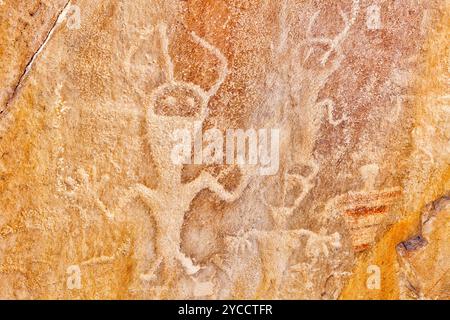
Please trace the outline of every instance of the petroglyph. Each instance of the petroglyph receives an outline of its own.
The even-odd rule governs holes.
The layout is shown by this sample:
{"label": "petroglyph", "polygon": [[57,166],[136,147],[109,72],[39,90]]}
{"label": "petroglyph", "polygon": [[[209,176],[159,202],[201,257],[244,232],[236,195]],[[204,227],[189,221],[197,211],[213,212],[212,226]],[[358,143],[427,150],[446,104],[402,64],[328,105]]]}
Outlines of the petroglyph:
{"label": "petroglyph", "polygon": [[424,35],[428,32],[431,22],[433,15],[433,11],[429,9],[425,9],[427,10],[424,10],[420,26],[420,30],[422,35]]}
{"label": "petroglyph", "polygon": [[[333,37],[329,38],[315,35],[313,30],[316,25],[321,12],[317,10],[310,18],[307,27],[305,40],[301,41],[296,51],[298,55],[292,66],[298,76],[293,79],[290,95],[294,97],[303,97],[303,99],[293,98],[293,108],[288,103],[284,107],[284,121],[289,123],[287,131],[298,126],[302,128],[302,144],[298,146],[296,150],[302,150],[301,155],[295,156],[300,158],[289,164],[289,167],[299,162],[310,163],[314,147],[319,135],[320,125],[325,117],[333,126],[337,126],[349,119],[344,112],[339,120],[333,116],[334,102],[330,98],[319,100],[319,94],[331,77],[340,67],[345,56],[342,50],[342,46],[346,39],[359,14],[360,6],[359,0],[352,1],[350,12],[345,12],[340,8],[339,15],[344,25],[340,31]],[[300,91],[307,89],[306,94]]]}
{"label": "petroglyph", "polygon": [[129,240],[127,240],[119,246],[113,255],[102,255],[90,258],[86,260],[81,261],[78,265],[83,266],[91,266],[101,264],[108,264],[112,263],[117,259],[126,255],[130,252],[131,248],[131,245]]}
{"label": "petroglyph", "polygon": [[[306,196],[314,186],[313,181],[318,172],[318,165],[312,161],[310,173],[305,176],[300,174],[290,173],[286,173],[284,179],[285,181],[281,197],[283,206],[274,206],[268,203],[264,199],[265,195],[261,195],[261,199],[269,209],[270,214],[273,226],[271,230],[258,230],[254,229],[235,236],[228,236],[228,247],[232,255],[239,256],[243,256],[257,248],[261,261],[261,267],[264,277],[262,280],[261,287],[264,292],[272,292],[274,298],[278,297],[285,271],[289,271],[289,261],[296,250],[304,250],[307,257],[311,260],[309,268],[320,260],[321,257],[328,257],[331,250],[335,250],[341,246],[339,233],[336,232],[328,236],[326,229],[322,228],[318,234],[308,229],[290,229],[288,224],[293,215],[296,214],[302,202]],[[286,205],[286,197],[288,185],[293,180],[301,184],[303,190],[297,196],[291,205]],[[226,271],[229,276],[237,272],[231,268]]]}
{"label": "petroglyph", "polygon": [[[219,75],[217,80],[207,92],[195,84],[175,80],[173,63],[168,51],[169,43],[166,24],[160,24],[158,28],[161,36],[162,50],[165,58],[167,82],[156,89],[152,94],[151,102],[147,112],[147,123],[148,137],[160,177],[160,183],[157,189],[151,189],[141,184],[135,186],[134,189],[148,206],[150,207],[158,229],[157,244],[159,255],[167,268],[175,268],[177,261],[183,266],[187,274],[192,275],[201,269],[188,257],[183,254],[180,249],[181,240],[180,235],[185,215],[192,201],[201,190],[208,189],[213,192],[223,201],[232,202],[239,198],[249,183],[249,176],[244,172],[239,186],[233,191],[226,190],[224,186],[219,183],[217,178],[204,171],[194,180],[186,184],[182,183],[181,177],[183,165],[171,161],[172,146],[169,138],[171,130],[180,129],[187,129],[194,130],[194,123],[202,123],[208,114],[208,105],[210,98],[214,96],[224,81],[228,72],[226,59],[219,50],[192,32],[191,35],[197,44],[214,54],[220,63]],[[160,104],[165,104],[169,103],[169,107],[175,107],[175,103],[171,103],[175,98],[174,93],[180,93],[179,98],[197,102],[199,109],[191,116],[169,116],[156,113],[155,108]],[[148,274],[141,275],[141,278],[146,280],[154,278],[154,272],[162,261],[158,259]]]}
{"label": "petroglyph", "polygon": [[[312,32],[312,29],[317,20],[318,16],[320,15],[320,11],[315,12],[311,18],[308,25],[306,40],[307,40],[308,44],[326,44],[329,48],[322,56],[320,60],[321,65],[325,66],[333,53],[339,53],[341,49],[341,45],[348,35],[348,34],[358,15],[360,7],[359,0],[354,0],[352,3],[351,13],[349,18],[347,13],[346,13],[340,9],[339,12],[341,18],[344,23],[344,27],[341,32],[331,39],[327,38],[319,37],[315,37]],[[312,53],[312,47],[308,52],[305,58],[307,59]]]}
{"label": "petroglyph", "polygon": [[388,120],[390,121],[388,122],[394,123],[398,120],[401,114],[402,110],[404,106],[405,100],[412,97],[402,96],[397,96],[395,105],[394,106],[391,115]]}
{"label": "petroglyph", "polygon": [[75,203],[79,203],[88,196],[88,199],[92,200],[96,207],[103,215],[109,219],[114,219],[114,214],[107,207],[100,198],[100,196],[103,190],[107,185],[109,181],[109,175],[104,174],[98,177],[96,166],[93,166],[91,175],[81,167],[76,170],[76,177],[67,176],[64,182],[66,187],[65,196],[71,201]]}
{"label": "petroglyph", "polygon": [[283,0],[282,2],[281,0],[281,5],[279,11],[279,37],[275,52],[278,54],[286,50],[287,40],[289,32],[289,27],[287,24],[288,5],[288,1],[287,0]]}
{"label": "petroglyph", "polygon": [[450,10],[446,1],[317,0],[313,1],[266,0],[194,1],[162,0],[85,1],[52,0],[20,2],[0,0],[0,181],[0,299],[448,299],[448,208],[450,137],[448,26]]}
{"label": "petroglyph", "polygon": [[369,248],[374,243],[379,231],[386,222],[393,218],[391,208],[401,199],[402,193],[402,189],[398,187],[392,187],[381,190],[377,190],[377,178],[380,173],[380,169],[377,163],[361,166],[360,171],[361,179],[363,183],[363,187],[361,191],[352,191],[329,200],[326,205],[326,212],[331,215],[342,215],[350,231],[355,252],[363,251]]}

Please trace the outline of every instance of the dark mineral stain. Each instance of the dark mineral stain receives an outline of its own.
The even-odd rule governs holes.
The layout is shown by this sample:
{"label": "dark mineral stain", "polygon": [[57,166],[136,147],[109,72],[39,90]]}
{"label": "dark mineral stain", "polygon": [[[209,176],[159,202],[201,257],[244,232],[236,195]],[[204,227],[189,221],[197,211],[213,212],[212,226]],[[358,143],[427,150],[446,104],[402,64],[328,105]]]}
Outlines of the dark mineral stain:
{"label": "dark mineral stain", "polygon": [[428,244],[427,240],[425,239],[420,235],[418,235],[406,241],[400,243],[397,247],[401,250],[411,251],[416,250],[425,246]]}

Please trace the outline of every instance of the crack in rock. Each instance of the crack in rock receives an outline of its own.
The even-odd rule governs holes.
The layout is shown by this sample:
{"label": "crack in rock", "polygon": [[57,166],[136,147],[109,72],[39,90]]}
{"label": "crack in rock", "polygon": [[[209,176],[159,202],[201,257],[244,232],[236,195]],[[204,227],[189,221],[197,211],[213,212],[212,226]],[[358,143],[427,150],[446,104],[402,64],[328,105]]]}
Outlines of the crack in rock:
{"label": "crack in rock", "polygon": [[40,54],[43,50],[51,38],[56,28],[64,19],[67,13],[67,11],[70,7],[70,0],[68,0],[64,6],[60,11],[57,17],[52,25],[43,42],[32,56],[28,62],[25,68],[13,90],[4,107],[0,112],[0,115],[4,114],[8,110],[10,105],[16,96],[26,78]]}

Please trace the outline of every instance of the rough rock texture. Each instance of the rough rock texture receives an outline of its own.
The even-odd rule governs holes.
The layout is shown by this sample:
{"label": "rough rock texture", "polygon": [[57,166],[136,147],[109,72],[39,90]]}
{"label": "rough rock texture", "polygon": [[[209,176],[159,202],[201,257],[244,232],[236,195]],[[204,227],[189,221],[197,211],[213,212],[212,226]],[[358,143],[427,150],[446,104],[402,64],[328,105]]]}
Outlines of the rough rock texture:
{"label": "rough rock texture", "polygon": [[[430,204],[422,216],[421,234],[418,235],[398,245],[397,249],[402,266],[403,278],[403,282],[401,287],[403,295],[402,297],[409,298],[436,299],[450,299],[450,259],[448,259],[450,252],[450,197],[446,196]],[[435,245],[436,242],[442,245]]]}
{"label": "rough rock texture", "polygon": [[[386,0],[220,0],[28,1],[0,0],[0,296],[9,299],[155,299],[159,298],[358,299],[449,299],[449,219],[446,195],[450,189],[450,148],[449,63],[450,3],[445,0],[392,1]],[[271,174],[262,174],[255,165],[227,164],[179,164],[171,158],[175,130],[188,129],[195,137],[213,127],[225,133],[227,129],[279,129],[279,169]],[[371,269],[380,271],[373,287]]]}

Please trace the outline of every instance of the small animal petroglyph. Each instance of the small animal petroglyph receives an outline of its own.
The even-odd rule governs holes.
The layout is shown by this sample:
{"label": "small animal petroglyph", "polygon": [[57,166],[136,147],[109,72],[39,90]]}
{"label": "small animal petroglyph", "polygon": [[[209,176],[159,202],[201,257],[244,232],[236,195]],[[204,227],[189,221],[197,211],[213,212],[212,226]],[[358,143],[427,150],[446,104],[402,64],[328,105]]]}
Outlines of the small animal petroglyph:
{"label": "small animal petroglyph", "polygon": [[195,296],[193,297],[203,297],[212,295],[214,293],[215,285],[212,281],[207,281],[203,282],[195,282],[193,295]]}
{"label": "small animal petroglyph", "polygon": [[388,119],[389,122],[392,123],[396,122],[399,118],[401,114],[404,107],[405,101],[407,101],[407,99],[409,99],[413,96],[407,95],[398,95],[396,98],[396,102],[394,106],[390,116]]}
{"label": "small animal petroglyph", "polygon": [[[289,260],[293,253],[298,250],[302,250],[302,240],[306,239],[304,248],[305,254],[312,261],[311,264],[315,264],[321,257],[325,258],[329,256],[331,248],[338,248],[341,246],[340,239],[340,235],[336,233],[329,235],[323,227],[318,233],[305,229],[289,229],[288,222],[300,206],[306,196],[314,186],[313,181],[317,174],[319,169],[318,164],[313,160],[309,165],[311,169],[309,173],[305,175],[287,172],[284,177],[285,181],[282,191],[282,206],[275,206],[267,203],[264,199],[264,195],[261,197],[263,201],[269,208],[273,224],[273,230],[252,230],[243,232],[236,236],[230,236],[227,238],[228,244],[228,249],[233,256],[241,256],[252,251],[254,247],[258,247],[258,251],[261,261],[261,266],[264,276],[262,287],[264,292],[272,292],[276,298],[282,282],[285,270],[289,269]],[[292,205],[287,205],[285,201],[287,190],[287,184],[293,181],[301,184],[302,190],[296,197]],[[226,274],[234,274],[229,269]]]}
{"label": "small animal petroglyph", "polygon": [[61,14],[58,19],[58,23],[62,23],[65,19],[66,21],[66,25],[69,30],[77,30],[81,28],[81,10],[79,6],[77,5],[73,5],[69,2]]}
{"label": "small animal petroglyph", "polygon": [[68,267],[67,268],[66,272],[68,276],[66,281],[66,285],[68,290],[81,289],[82,285],[82,274],[79,265],[72,265]]}
{"label": "small animal petroglyph", "polygon": [[131,245],[129,239],[128,240],[121,244],[114,253],[115,254],[109,255],[102,255],[90,258],[79,263],[80,266],[89,266],[101,264],[106,264],[113,263],[116,259],[121,257],[127,254],[130,250]]}
{"label": "small animal petroglyph", "polygon": [[96,166],[93,166],[91,175],[83,168],[79,168],[76,172],[76,177],[74,178],[70,176],[67,177],[64,182],[66,186],[65,196],[74,201],[81,199],[86,200],[86,197],[94,203],[97,209],[101,211],[108,219],[113,219],[114,215],[107,207],[100,198],[100,196],[109,181],[109,175],[103,174],[99,179]]}

